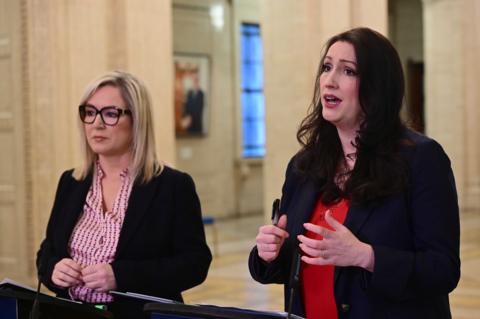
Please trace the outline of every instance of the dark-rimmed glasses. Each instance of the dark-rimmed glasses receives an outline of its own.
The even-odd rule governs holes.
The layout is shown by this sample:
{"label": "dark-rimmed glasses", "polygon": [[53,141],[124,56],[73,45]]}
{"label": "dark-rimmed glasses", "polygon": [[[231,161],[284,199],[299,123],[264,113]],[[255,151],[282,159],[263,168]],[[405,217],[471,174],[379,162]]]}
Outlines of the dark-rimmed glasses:
{"label": "dark-rimmed glasses", "polygon": [[82,122],[88,124],[92,124],[95,120],[99,113],[102,120],[105,125],[113,126],[117,124],[119,120],[121,115],[131,115],[131,111],[127,109],[122,109],[115,106],[108,106],[104,107],[99,110],[95,106],[87,104],[79,105],[79,115]]}

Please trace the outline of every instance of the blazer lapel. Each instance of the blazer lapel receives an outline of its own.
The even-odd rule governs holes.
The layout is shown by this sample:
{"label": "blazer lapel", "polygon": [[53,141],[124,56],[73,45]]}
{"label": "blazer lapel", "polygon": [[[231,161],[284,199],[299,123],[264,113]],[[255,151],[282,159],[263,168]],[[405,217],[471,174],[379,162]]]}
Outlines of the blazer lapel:
{"label": "blazer lapel", "polygon": [[287,224],[292,222],[291,231],[294,234],[303,234],[304,230],[303,223],[308,222],[318,199],[319,193],[318,189],[312,181],[306,181],[297,192],[297,196],[291,201],[294,203],[298,203],[298,205],[294,205],[290,207],[291,211],[288,212],[291,220],[287,220]]}
{"label": "blazer lapel", "polygon": [[59,239],[62,243],[58,246],[65,248],[64,254],[68,256],[68,243],[70,239],[71,235],[80,215],[82,213],[86,198],[87,195],[92,182],[92,175],[90,174],[83,180],[79,181],[73,180],[72,191],[67,198],[65,198],[64,206],[62,209],[63,227],[59,228],[61,231]]}
{"label": "blazer lapel", "polygon": [[[371,215],[376,205],[372,204],[367,206],[363,206],[352,204],[349,208],[344,224],[357,238],[360,231],[363,226]],[[337,281],[340,275],[345,268],[346,267],[335,267],[334,276],[334,286],[336,286]]]}
{"label": "blazer lapel", "polygon": [[127,209],[121,231],[116,253],[116,256],[119,256],[133,234],[135,234],[138,227],[147,212],[151,202],[154,196],[157,183],[154,183],[156,179],[146,184],[139,184],[135,183],[131,192]]}

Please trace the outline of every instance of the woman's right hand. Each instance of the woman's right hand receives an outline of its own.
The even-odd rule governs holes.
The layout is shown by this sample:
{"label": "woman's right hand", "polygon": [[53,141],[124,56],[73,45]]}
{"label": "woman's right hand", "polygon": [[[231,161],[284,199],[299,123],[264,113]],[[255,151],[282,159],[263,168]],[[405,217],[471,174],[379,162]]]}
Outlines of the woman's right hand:
{"label": "woman's right hand", "polygon": [[285,231],[287,224],[287,215],[282,215],[279,220],[277,225],[265,225],[260,227],[258,234],[256,238],[256,245],[259,257],[266,262],[270,262],[274,260],[278,257],[279,252],[285,240],[289,235],[287,231]]}
{"label": "woman's right hand", "polygon": [[82,283],[82,279],[81,272],[82,267],[76,262],[69,258],[64,258],[55,264],[51,279],[54,284],[60,287],[67,288]]}

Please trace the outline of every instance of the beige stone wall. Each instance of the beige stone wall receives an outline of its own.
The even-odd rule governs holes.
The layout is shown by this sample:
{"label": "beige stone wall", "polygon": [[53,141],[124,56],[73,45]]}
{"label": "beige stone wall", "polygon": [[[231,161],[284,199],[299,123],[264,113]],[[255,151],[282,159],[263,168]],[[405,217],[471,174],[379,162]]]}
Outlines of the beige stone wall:
{"label": "beige stone wall", "polygon": [[[17,196],[15,203],[0,199],[0,205],[6,202],[7,211],[2,208],[1,217],[10,212],[16,218],[8,217],[0,226],[10,230],[3,233],[0,248],[0,278],[3,273],[9,276],[24,279],[34,273],[34,255],[44,234],[59,176],[62,171],[78,164],[77,107],[81,93],[89,81],[107,70],[119,68],[132,72],[145,81],[151,92],[154,103],[155,131],[160,158],[174,164],[173,111],[170,106],[172,101],[171,64],[171,1],[106,0],[102,1],[89,0],[53,1],[29,0],[2,0],[0,25],[9,31],[7,44],[2,55],[0,66],[7,68],[8,72],[2,73],[2,91],[11,92],[10,96],[2,94],[0,111],[15,121],[0,121],[7,128],[8,134],[0,133],[2,152],[6,149],[13,152],[10,158],[2,158],[0,180],[0,196]],[[11,258],[20,258],[21,264]],[[1,192],[13,188],[14,192]],[[12,272],[12,265],[17,268]]]}
{"label": "beige stone wall", "polygon": [[451,160],[457,184],[460,206],[465,210],[479,209],[480,205],[480,163],[477,158],[480,153],[478,120],[480,116],[478,109],[480,99],[478,87],[478,62],[480,39],[478,18],[480,17],[480,2],[473,0],[458,1],[452,0],[424,0],[425,49],[426,71],[426,105],[427,133],[438,140],[444,147]]}
{"label": "beige stone wall", "polygon": [[[155,128],[156,147],[160,159],[175,165],[175,153],[176,148],[173,131],[173,108],[171,107],[173,99],[173,90],[172,75],[173,71],[172,50],[172,11],[171,0],[152,1],[148,0],[126,0],[125,10],[126,14],[125,20],[127,24],[125,40],[126,44],[127,69],[144,80],[151,93],[153,102],[153,113]],[[112,28],[111,33],[118,32]]]}
{"label": "beige stone wall", "polygon": [[[465,174],[465,193],[463,196],[463,207],[467,210],[478,210],[480,207],[480,145],[479,141],[480,133],[480,127],[479,123],[480,119],[480,95],[479,84],[480,65],[478,62],[480,55],[480,2],[472,0],[468,2],[463,13],[463,21],[465,26],[464,35],[464,48],[462,52],[465,54],[465,61],[464,65],[465,75],[465,85],[464,89],[465,101],[465,123],[459,125],[464,127],[464,137],[460,141],[464,140],[465,148],[464,158]],[[456,54],[460,51],[451,48]]]}
{"label": "beige stone wall", "polygon": [[264,56],[269,58],[264,59],[266,124],[266,155],[264,161],[264,216],[268,220],[272,201],[281,195],[281,187],[283,183],[285,169],[290,158],[299,149],[296,140],[296,131],[301,120],[306,114],[307,107],[311,99],[315,73],[322,42],[322,33],[313,30],[321,30],[320,24],[321,20],[316,18],[320,15],[321,10],[317,1],[262,1],[261,7],[264,35]]}
{"label": "beige stone wall", "polygon": [[281,195],[281,188],[284,178],[284,174],[288,161],[299,148],[296,138],[296,132],[301,121],[305,116],[313,94],[315,76],[324,43],[330,36],[355,26],[366,26],[374,28],[383,34],[387,34],[387,0],[352,1],[344,0],[334,2],[321,0],[306,0],[302,1],[288,0],[282,1],[266,0],[260,2],[264,28],[265,62],[265,88],[267,139],[267,154],[265,158],[264,175],[264,212],[266,220],[270,218],[270,212],[272,200]]}
{"label": "beige stone wall", "polygon": [[465,133],[463,124],[466,120],[465,103],[465,67],[464,40],[464,21],[463,12],[467,8],[463,7],[470,1],[456,1],[441,0],[437,1],[424,1],[424,19],[425,33],[424,37],[425,43],[425,103],[426,133],[437,140],[445,149],[451,160],[456,180],[460,203],[464,202],[466,168],[464,163],[466,149],[464,141]]}
{"label": "beige stone wall", "polygon": [[1,149],[0,162],[0,278],[8,276],[26,280],[30,267],[25,261],[29,258],[26,244],[30,238],[27,231],[27,219],[30,217],[26,210],[29,200],[25,195],[29,190],[26,186],[27,177],[25,173],[26,166],[24,161],[25,121],[24,117],[25,111],[24,104],[25,100],[23,80],[24,74],[21,65],[23,38],[21,32],[21,27],[24,22],[23,7],[20,1],[0,0],[0,145]]}

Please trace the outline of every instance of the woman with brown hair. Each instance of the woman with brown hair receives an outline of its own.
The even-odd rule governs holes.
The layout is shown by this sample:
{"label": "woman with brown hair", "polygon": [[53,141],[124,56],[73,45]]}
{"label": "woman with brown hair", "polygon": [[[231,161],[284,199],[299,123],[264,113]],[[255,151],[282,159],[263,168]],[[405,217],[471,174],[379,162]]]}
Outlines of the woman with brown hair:
{"label": "woman with brown hair", "polygon": [[336,35],[329,40],[318,70],[311,110],[300,126],[297,137],[302,147],[289,163],[283,188],[280,211],[284,213],[276,225],[265,225],[260,228],[249,261],[250,272],[254,279],[262,283],[281,283],[285,285],[285,304],[287,308],[290,292],[287,287],[292,266],[291,261],[296,250],[301,251],[300,290],[293,299],[293,313],[310,318],[361,318],[436,319],[451,318],[448,295],[457,285],[460,275],[459,242],[459,217],[456,190],[449,159],[438,143],[405,127],[400,118],[400,111],[404,95],[404,78],[401,63],[397,51],[384,36],[368,28],[357,28]]}

